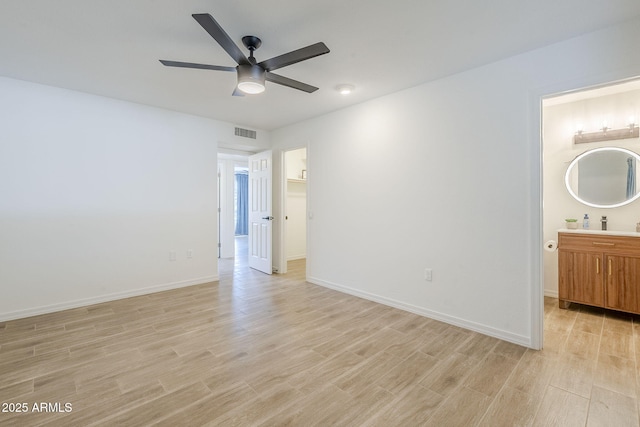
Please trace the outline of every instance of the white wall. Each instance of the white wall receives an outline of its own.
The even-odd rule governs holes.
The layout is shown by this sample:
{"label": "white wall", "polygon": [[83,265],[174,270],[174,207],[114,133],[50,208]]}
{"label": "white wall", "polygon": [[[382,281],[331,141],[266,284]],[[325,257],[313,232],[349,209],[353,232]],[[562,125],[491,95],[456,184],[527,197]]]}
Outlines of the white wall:
{"label": "white wall", "polygon": [[288,182],[286,217],[287,215],[286,226],[286,254],[287,260],[294,260],[306,258],[306,184],[299,182]]}
{"label": "white wall", "polygon": [[286,173],[288,179],[303,179],[302,173],[307,167],[307,159],[306,148],[302,148],[288,151],[285,153],[286,163]]}
{"label": "white wall", "polygon": [[230,258],[234,256],[235,245],[234,238],[235,227],[234,220],[234,173],[233,160],[221,158],[219,157],[218,163],[219,179],[219,193],[220,211],[219,224],[220,258]]}
{"label": "white wall", "polygon": [[[544,123],[543,137],[544,145],[544,240],[557,240],[557,230],[565,228],[565,218],[578,218],[580,227],[585,213],[589,213],[591,229],[601,229],[599,219],[604,215],[608,216],[608,230],[627,231],[635,231],[636,222],[640,222],[639,200],[622,207],[607,209],[598,209],[581,204],[571,197],[564,184],[564,176],[571,161],[582,152],[595,148],[609,146],[626,148],[636,152],[640,152],[639,138],[592,143],[573,144],[573,136],[579,124],[584,125],[584,132],[596,132],[605,118],[613,129],[627,127],[629,117],[633,115],[637,120],[640,109],[640,90],[626,92],[544,107],[543,111]],[[546,295],[558,297],[558,271],[557,252],[544,252],[544,290]]]}
{"label": "white wall", "polygon": [[[170,288],[217,280],[216,159],[216,140],[226,134],[233,135],[233,125],[159,109],[0,77],[0,118],[2,135],[0,142],[0,320],[15,318]],[[176,251],[176,261],[170,261],[169,251]],[[193,258],[187,260],[186,251],[193,250]]]}
{"label": "white wall", "polygon": [[[640,75],[640,60],[635,43],[640,37],[640,22],[636,20],[621,26],[583,36],[300,123],[271,133],[275,151],[308,141],[308,187],[309,207],[307,273],[309,281],[443,320],[515,342],[536,347],[540,339],[542,230],[541,226],[540,151],[540,96],[634,75]],[[433,268],[433,282],[424,281],[424,268]]]}

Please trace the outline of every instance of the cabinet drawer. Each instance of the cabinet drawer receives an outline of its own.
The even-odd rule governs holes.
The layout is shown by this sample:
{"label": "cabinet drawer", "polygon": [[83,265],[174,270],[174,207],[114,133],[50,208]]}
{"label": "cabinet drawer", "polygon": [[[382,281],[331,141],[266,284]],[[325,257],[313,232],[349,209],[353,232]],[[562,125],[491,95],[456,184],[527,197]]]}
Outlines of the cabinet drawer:
{"label": "cabinet drawer", "polygon": [[640,237],[616,236],[564,233],[559,233],[559,241],[558,248],[562,249],[592,251],[611,253],[625,253],[640,251]]}

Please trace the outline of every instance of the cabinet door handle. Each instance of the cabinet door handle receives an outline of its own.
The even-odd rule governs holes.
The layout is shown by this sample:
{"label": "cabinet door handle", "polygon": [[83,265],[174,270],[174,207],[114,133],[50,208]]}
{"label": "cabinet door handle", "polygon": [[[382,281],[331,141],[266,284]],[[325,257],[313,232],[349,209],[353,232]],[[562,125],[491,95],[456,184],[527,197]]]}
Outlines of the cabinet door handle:
{"label": "cabinet door handle", "polygon": [[597,242],[592,242],[593,245],[598,246],[615,246],[615,243]]}
{"label": "cabinet door handle", "polygon": [[612,274],[612,262],[610,257],[608,260],[608,275],[611,276]]}
{"label": "cabinet door handle", "polygon": [[599,258],[596,258],[596,274],[599,274],[600,272]]}

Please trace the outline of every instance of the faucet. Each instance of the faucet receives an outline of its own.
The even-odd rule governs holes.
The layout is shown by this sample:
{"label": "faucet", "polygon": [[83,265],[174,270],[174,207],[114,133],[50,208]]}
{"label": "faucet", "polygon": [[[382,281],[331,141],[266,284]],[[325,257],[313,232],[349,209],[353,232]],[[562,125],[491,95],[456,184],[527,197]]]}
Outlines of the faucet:
{"label": "faucet", "polygon": [[604,231],[608,230],[607,229],[607,217],[603,215],[600,221],[602,225],[601,229]]}

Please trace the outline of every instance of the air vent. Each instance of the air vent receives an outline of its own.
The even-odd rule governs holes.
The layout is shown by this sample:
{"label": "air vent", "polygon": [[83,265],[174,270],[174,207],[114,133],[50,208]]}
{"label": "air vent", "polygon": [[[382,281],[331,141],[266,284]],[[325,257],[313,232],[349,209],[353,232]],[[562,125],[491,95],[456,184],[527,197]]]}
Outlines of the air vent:
{"label": "air vent", "polygon": [[237,127],[235,127],[235,135],[238,136],[247,138],[256,139],[256,131]]}

